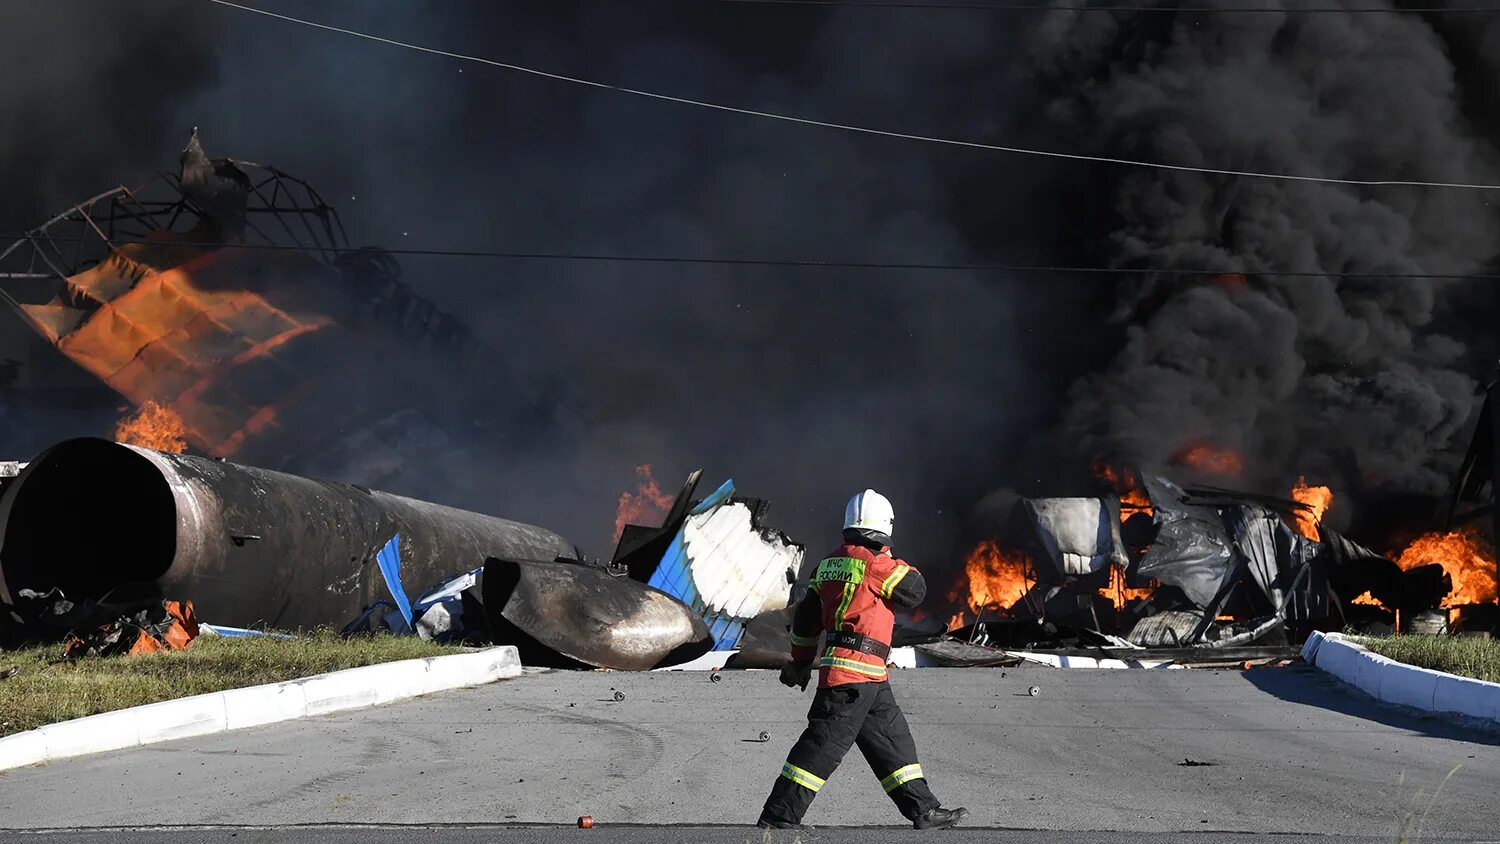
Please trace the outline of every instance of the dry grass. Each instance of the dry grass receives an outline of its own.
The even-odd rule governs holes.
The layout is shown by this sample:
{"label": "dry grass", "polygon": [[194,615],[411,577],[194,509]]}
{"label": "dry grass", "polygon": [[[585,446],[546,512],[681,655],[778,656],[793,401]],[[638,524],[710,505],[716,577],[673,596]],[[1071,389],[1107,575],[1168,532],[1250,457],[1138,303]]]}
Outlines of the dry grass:
{"label": "dry grass", "polygon": [[15,666],[18,674],[0,681],[0,736],[74,718],[186,696],[299,678],[326,672],[385,662],[458,653],[460,648],[435,645],[415,637],[381,636],[343,639],[328,630],[289,639],[199,637],[187,650],[135,656],[91,658],[59,663],[60,645],[0,652],[0,676]]}
{"label": "dry grass", "polygon": [[1399,635],[1380,638],[1360,637],[1359,642],[1370,650],[1399,662],[1471,678],[1500,683],[1500,642],[1476,637],[1460,636],[1435,636]]}

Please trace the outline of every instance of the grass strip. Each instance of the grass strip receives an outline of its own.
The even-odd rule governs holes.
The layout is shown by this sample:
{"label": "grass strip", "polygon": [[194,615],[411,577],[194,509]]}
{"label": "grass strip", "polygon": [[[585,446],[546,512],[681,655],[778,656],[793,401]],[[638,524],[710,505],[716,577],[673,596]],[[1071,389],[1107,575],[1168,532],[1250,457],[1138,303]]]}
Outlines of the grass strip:
{"label": "grass strip", "polygon": [[16,675],[0,680],[0,737],[69,719],[187,696],[296,679],[322,673],[380,663],[458,653],[461,648],[436,645],[418,638],[386,635],[345,639],[328,630],[286,639],[269,637],[235,638],[200,636],[185,650],[131,656],[95,657],[60,663],[61,645],[0,652],[0,677],[17,668]]}
{"label": "grass strip", "polygon": [[1389,637],[1359,637],[1359,643],[1374,652],[1399,662],[1470,678],[1500,683],[1500,642],[1479,637],[1461,636],[1398,635]]}

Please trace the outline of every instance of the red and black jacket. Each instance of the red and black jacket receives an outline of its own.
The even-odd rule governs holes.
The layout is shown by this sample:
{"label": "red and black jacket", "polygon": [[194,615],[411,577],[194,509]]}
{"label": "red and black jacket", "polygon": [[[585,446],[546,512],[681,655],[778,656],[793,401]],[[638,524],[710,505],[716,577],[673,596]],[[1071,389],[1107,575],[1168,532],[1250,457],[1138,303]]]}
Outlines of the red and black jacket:
{"label": "red and black jacket", "polygon": [[892,556],[888,546],[877,549],[858,544],[843,544],[820,562],[812,577],[807,596],[797,605],[792,626],[792,659],[797,662],[809,662],[818,656],[820,634],[828,634],[817,663],[820,669],[820,688],[856,683],[882,682],[888,679],[887,661],[894,623],[893,605],[912,609],[924,599],[927,587],[921,573],[913,566]]}

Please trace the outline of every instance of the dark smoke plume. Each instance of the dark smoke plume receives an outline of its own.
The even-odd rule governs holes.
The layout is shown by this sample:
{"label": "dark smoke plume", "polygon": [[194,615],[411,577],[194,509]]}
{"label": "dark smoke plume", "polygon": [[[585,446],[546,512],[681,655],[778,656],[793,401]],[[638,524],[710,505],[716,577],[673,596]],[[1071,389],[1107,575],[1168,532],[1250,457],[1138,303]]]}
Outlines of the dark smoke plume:
{"label": "dark smoke plume", "polygon": [[[8,225],[31,226],[81,197],[173,167],[187,129],[199,125],[214,154],[265,162],[307,178],[340,209],[357,245],[942,262],[1099,263],[1162,268],[1210,265],[1246,272],[1245,284],[1163,278],[1104,282],[1096,277],[402,259],[406,282],[470,324],[522,374],[562,378],[591,404],[597,424],[579,439],[487,460],[487,435],[459,430],[436,458],[368,454],[318,470],[336,477],[378,462],[401,491],[547,525],[605,552],[615,503],[639,463],[653,463],[664,485],[697,466],[774,500],[773,522],[815,547],[834,539],[844,498],[867,485],[889,492],[902,517],[898,547],[920,560],[948,556],[973,501],[1002,483],[1033,493],[1068,480],[1062,465],[1098,456],[1157,465],[1199,437],[1243,448],[1255,480],[1274,487],[1300,471],[1374,489],[1437,489],[1488,339],[1473,314],[1493,293],[1433,282],[1256,276],[1256,271],[1470,271],[1495,256],[1495,220],[1484,195],[1449,191],[1370,191],[1188,176],[1024,159],[797,127],[582,89],[183,2],[55,2],[0,5],[0,50],[34,58],[0,80],[0,106],[24,128],[0,139]],[[1050,15],[1039,19],[984,12],[731,6],[690,2],[263,2],[264,7],[454,50],[674,94],[897,130],[1215,166],[1339,176],[1493,180],[1484,123],[1464,87],[1490,67],[1450,32],[1451,64],[1430,21],[1408,15]],[[448,405],[464,373],[436,372],[416,404]],[[491,395],[486,416],[501,420],[523,412],[512,395]],[[52,417],[23,431],[31,440],[76,432]]]}
{"label": "dark smoke plume", "polygon": [[[1208,278],[1150,275],[1121,282],[1114,317],[1128,326],[1122,349],[1109,365],[1075,383],[1063,411],[1061,437],[1093,456],[1162,468],[1188,444],[1209,443],[1243,451],[1251,482],[1278,489],[1301,472],[1335,483],[1344,491],[1442,493],[1450,481],[1454,442],[1474,407],[1475,379],[1464,345],[1494,314],[1452,314],[1442,307],[1458,284],[1440,279],[1362,277],[1358,274],[1468,272],[1484,270],[1500,250],[1494,195],[1484,191],[1399,188],[1376,189],[1135,170],[1109,185],[1117,221],[1108,236],[1111,260],[1121,267],[1166,269],[1217,268],[1246,277]],[[1463,115],[1458,80],[1440,39],[1421,17],[1393,14],[1057,14],[1035,28],[1028,44],[1028,63],[1051,92],[1046,112],[1112,154],[1180,164],[1355,179],[1377,178],[1492,183],[1500,179],[1493,148]],[[1259,275],[1266,272],[1308,273],[1300,278]]]}

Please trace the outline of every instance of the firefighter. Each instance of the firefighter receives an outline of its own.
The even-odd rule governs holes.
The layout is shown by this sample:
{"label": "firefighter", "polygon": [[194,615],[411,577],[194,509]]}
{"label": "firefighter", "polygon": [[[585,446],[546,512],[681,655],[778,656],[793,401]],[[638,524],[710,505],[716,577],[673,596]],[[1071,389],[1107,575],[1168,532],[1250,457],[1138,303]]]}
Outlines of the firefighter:
{"label": "firefighter", "polygon": [[951,828],[967,815],[967,809],[943,809],[930,789],[917,757],[914,739],[889,686],[887,668],[894,617],[891,604],[913,609],[925,598],[926,586],[920,571],[890,554],[894,515],[887,498],[869,489],[850,498],[844,518],[843,544],[818,564],[804,599],[796,607],[792,628],[792,659],[780,670],[783,685],[807,689],[820,634],[827,631],[822,657],[818,660],[819,682],[808,716],[808,726],[791,750],[765,804],[757,825],[763,828],[798,828],[811,802],[853,744],[857,744],[885,791],[917,829]]}

